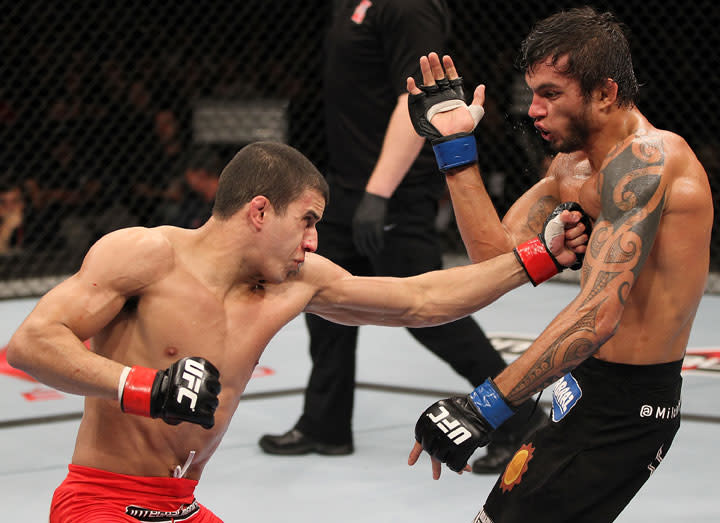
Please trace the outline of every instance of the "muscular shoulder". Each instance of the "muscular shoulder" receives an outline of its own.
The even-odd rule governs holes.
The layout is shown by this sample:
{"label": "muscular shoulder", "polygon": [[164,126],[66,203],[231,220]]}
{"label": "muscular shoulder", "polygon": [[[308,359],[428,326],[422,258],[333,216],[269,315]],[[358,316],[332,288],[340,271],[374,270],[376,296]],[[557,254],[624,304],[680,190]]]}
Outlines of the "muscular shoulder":
{"label": "muscular shoulder", "polygon": [[659,167],[658,171],[666,191],[666,209],[671,210],[688,204],[693,205],[712,205],[711,196],[707,174],[690,146],[683,137],[673,132],[661,130],[655,130],[646,134],[642,134],[636,137],[633,143],[637,155],[641,156],[657,163]]}
{"label": "muscular shoulder", "polygon": [[118,291],[130,294],[162,278],[170,272],[174,264],[174,248],[160,228],[153,229],[134,227],[114,231],[100,238],[91,248],[85,258],[80,272],[116,287]]}
{"label": "muscular shoulder", "polygon": [[304,283],[310,286],[311,297],[306,308],[307,312],[312,312],[315,308],[336,302],[342,299],[337,293],[340,283],[353,277],[348,271],[322,256],[312,253],[308,253],[301,272],[301,278]]}
{"label": "muscular shoulder", "polygon": [[554,156],[548,168],[544,178],[555,183],[565,183],[570,178],[579,176],[586,177],[590,175],[590,168],[589,163],[585,154],[581,152],[574,152],[572,153],[559,153]]}
{"label": "muscular shoulder", "polygon": [[307,253],[301,272],[301,279],[319,290],[335,281],[350,276],[349,272],[323,256],[313,253]]}

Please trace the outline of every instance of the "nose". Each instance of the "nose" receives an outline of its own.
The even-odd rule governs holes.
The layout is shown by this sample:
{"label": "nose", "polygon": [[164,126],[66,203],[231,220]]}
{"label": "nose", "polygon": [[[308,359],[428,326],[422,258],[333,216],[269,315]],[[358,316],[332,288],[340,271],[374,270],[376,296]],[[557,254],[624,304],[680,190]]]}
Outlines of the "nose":
{"label": "nose", "polygon": [[528,110],[528,114],[531,118],[535,119],[546,116],[547,111],[542,102],[542,100],[538,95],[533,95],[532,101]]}
{"label": "nose", "polygon": [[318,235],[317,230],[313,227],[306,232],[302,243],[302,247],[305,252],[314,252],[317,250],[318,242]]}

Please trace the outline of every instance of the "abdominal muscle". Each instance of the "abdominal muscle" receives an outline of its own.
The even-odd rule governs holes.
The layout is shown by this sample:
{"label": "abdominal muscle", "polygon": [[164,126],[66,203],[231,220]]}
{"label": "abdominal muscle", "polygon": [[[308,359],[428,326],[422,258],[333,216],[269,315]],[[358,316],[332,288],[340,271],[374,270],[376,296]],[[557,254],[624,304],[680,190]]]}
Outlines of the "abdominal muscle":
{"label": "abdominal muscle", "polygon": [[[658,244],[662,247],[665,242],[656,241],[656,248],[649,257],[627,300],[616,333],[594,354],[597,358],[611,362],[642,365],[665,363],[679,360],[684,357],[693,321],[703,293],[706,272],[702,268],[702,260],[685,260],[685,266],[681,271],[679,263],[665,264],[658,262]],[[698,263],[699,267],[692,267],[692,263]]]}
{"label": "abdominal muscle", "polygon": [[[183,469],[185,478],[199,480],[204,467],[218,446],[228,426],[238,401],[227,404],[227,393],[223,390],[221,404],[215,414],[215,426],[211,429],[205,429],[198,425],[185,422],[172,426],[159,419],[154,419],[123,413],[116,402],[94,398],[85,398],[85,410],[78,433],[72,463],[121,474],[151,477],[172,477]],[[191,451],[195,451],[189,464],[188,460]]]}

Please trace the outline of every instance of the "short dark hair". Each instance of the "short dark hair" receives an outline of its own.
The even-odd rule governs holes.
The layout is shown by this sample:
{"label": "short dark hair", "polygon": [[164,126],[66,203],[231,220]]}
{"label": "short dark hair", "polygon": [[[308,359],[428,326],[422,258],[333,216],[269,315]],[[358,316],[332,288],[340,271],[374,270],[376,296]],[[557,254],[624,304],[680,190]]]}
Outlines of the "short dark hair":
{"label": "short dark hair", "polygon": [[329,189],[326,180],[309,159],[292,147],[278,142],[255,142],[242,148],[225,167],[221,173],[212,213],[216,218],[225,219],[233,215],[256,196],[261,195],[267,197],[278,213],[283,214],[292,202],[301,196],[304,191],[310,189],[317,191],[324,197],[326,204],[329,199]]}
{"label": "short dark hair", "polygon": [[554,66],[562,56],[568,56],[568,65],[564,73],[570,77],[578,80],[583,95],[588,99],[594,89],[603,85],[608,77],[618,84],[617,102],[619,106],[629,107],[634,105],[639,87],[633,68],[632,59],[625,27],[609,12],[599,13],[590,7],[582,7],[559,12],[536,23],[521,45],[518,65],[523,72],[531,72],[538,63],[549,58]]}

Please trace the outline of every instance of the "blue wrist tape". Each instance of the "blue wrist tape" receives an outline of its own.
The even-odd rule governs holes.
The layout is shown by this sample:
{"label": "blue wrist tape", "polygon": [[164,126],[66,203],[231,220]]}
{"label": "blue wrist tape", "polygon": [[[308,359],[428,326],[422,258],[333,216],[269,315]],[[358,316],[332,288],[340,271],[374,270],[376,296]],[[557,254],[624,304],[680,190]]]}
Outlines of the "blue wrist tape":
{"label": "blue wrist tape", "polygon": [[498,427],[505,421],[515,413],[505,402],[501,394],[496,388],[491,380],[488,379],[480,385],[468,395],[479,412],[495,430]]}
{"label": "blue wrist tape", "polygon": [[443,171],[477,162],[477,150],[475,138],[472,134],[454,139],[434,144],[433,147],[439,169]]}

